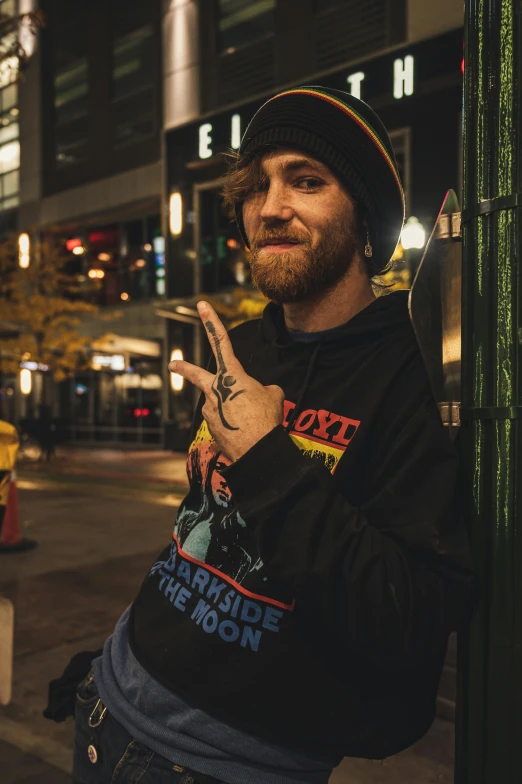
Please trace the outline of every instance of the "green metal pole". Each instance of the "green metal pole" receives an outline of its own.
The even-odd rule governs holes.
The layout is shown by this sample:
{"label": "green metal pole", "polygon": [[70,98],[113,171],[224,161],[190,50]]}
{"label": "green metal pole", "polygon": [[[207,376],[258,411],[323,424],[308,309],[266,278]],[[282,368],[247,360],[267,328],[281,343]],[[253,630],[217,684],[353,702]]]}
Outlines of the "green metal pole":
{"label": "green metal pole", "polygon": [[522,272],[521,253],[522,201],[521,110],[522,4],[520,0],[466,0],[465,35],[463,248],[463,354],[461,446],[470,486],[469,520],[472,549],[481,592],[468,629],[459,635],[455,784],[522,784],[522,419]]}

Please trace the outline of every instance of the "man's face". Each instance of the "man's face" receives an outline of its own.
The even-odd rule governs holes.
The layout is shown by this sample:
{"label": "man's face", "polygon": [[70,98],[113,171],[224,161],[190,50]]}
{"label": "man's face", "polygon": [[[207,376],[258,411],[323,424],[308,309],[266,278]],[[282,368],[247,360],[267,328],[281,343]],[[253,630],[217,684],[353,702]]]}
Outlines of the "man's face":
{"label": "man's face", "polygon": [[300,302],[331,288],[351,269],[360,240],[356,233],[354,203],[337,178],[327,167],[307,154],[288,148],[279,148],[263,157],[262,169],[266,179],[243,202],[243,223],[250,243],[251,253],[250,262],[253,282],[268,299],[280,303]]}

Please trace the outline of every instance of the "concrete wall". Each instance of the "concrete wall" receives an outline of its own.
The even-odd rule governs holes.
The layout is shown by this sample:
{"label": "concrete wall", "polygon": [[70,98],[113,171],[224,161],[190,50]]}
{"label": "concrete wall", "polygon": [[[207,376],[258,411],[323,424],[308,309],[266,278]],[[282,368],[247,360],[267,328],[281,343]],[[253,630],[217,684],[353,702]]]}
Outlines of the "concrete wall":
{"label": "concrete wall", "polygon": [[[157,306],[161,306],[162,301],[154,302],[149,301],[141,303],[124,303],[120,306],[100,309],[99,315],[92,317],[87,314],[81,319],[82,323],[78,330],[82,336],[99,337],[109,333],[129,337],[148,340],[155,339],[163,339],[165,334],[165,319],[157,316],[155,312]],[[121,314],[115,319],[103,319],[103,314]]]}
{"label": "concrete wall", "polygon": [[407,36],[409,42],[414,42],[440,34],[464,25],[464,0],[415,0],[408,0]]}
{"label": "concrete wall", "polygon": [[196,119],[200,112],[199,89],[199,54],[198,9],[196,0],[167,0],[165,4],[165,13],[163,21],[163,56],[164,126],[166,130]]}
{"label": "concrete wall", "polygon": [[158,161],[152,164],[138,168],[129,170],[123,173],[77,187],[43,198],[39,205],[38,222],[42,225],[48,225],[68,220],[79,219],[93,214],[111,210],[156,196],[160,196],[162,172],[162,162]]}

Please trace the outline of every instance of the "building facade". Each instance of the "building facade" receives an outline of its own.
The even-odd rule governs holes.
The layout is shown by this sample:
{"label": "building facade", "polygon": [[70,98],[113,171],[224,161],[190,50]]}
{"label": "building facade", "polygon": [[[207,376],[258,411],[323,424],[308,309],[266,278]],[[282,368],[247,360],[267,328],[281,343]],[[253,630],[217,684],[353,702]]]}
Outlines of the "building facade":
{"label": "building facade", "polygon": [[[11,197],[18,232],[56,237],[70,253],[88,295],[103,315],[117,313],[115,320],[85,319],[81,329],[93,339],[92,369],[60,384],[53,394],[54,415],[65,417],[68,437],[75,443],[130,444],[185,449],[196,392],[168,375],[167,364],[173,353],[203,364],[209,353],[194,305],[203,293],[227,316],[241,310],[242,300],[256,301],[249,282],[248,256],[234,225],[224,213],[219,188],[225,169],[222,153],[237,147],[248,120],[263,101],[279,89],[313,83],[348,90],[374,106],[390,130],[406,190],[408,215],[415,215],[429,232],[447,188],[460,189],[463,9],[453,0],[440,0],[435,9],[427,0],[242,0],[110,0],[41,0],[47,23],[16,99],[1,88],[0,123],[5,114],[19,135],[19,174],[9,177],[0,196],[0,213]],[[0,178],[13,173],[2,169],[2,147],[15,141],[12,128],[0,140]],[[30,403],[15,390],[19,415],[26,413]]]}

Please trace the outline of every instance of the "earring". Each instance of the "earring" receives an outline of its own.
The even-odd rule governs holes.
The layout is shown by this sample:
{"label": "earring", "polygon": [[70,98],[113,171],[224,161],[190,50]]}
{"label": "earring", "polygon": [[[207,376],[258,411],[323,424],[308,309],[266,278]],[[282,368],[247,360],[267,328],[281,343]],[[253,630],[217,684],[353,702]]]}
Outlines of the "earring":
{"label": "earring", "polygon": [[367,243],[365,247],[365,256],[370,259],[373,255],[373,250],[372,246],[370,242],[370,236],[368,231],[367,236]]}

